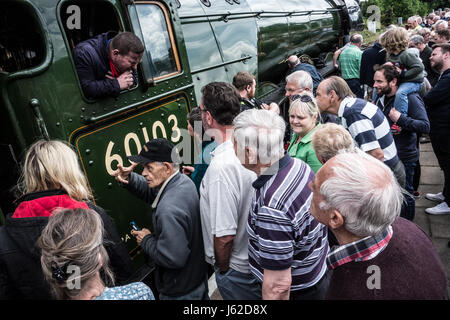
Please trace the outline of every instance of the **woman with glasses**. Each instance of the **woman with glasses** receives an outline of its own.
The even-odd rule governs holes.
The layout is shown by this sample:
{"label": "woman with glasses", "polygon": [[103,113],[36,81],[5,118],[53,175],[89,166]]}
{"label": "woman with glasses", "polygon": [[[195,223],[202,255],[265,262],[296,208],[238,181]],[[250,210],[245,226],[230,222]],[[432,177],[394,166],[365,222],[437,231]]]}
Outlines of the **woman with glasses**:
{"label": "woman with glasses", "polygon": [[292,96],[292,102],[289,109],[289,121],[293,134],[291,141],[287,150],[290,156],[301,159],[308,164],[315,173],[319,170],[322,165],[318,159],[312,145],[312,135],[320,125],[319,121],[320,117],[320,113],[314,97],[309,91],[304,91],[299,95]]}

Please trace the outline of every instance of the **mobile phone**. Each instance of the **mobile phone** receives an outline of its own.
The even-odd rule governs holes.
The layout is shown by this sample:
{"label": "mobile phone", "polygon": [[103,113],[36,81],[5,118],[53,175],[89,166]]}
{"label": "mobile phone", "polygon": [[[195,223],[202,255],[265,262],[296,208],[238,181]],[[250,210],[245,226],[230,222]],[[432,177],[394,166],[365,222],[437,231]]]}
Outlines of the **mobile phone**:
{"label": "mobile phone", "polygon": [[138,227],[134,221],[131,221],[130,224],[132,228],[136,231],[141,231],[141,228]]}

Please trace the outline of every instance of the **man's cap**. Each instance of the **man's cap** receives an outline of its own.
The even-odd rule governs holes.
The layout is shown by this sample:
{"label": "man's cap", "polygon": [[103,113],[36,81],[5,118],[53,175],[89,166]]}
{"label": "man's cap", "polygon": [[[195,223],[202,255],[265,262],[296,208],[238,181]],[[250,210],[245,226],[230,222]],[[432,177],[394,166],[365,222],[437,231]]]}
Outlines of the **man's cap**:
{"label": "man's cap", "polygon": [[128,157],[129,160],[135,163],[161,162],[178,163],[178,156],[175,149],[174,155],[174,159],[172,159],[172,153],[174,146],[169,140],[162,138],[157,138],[149,141],[144,145],[142,149],[138,155],[133,155]]}

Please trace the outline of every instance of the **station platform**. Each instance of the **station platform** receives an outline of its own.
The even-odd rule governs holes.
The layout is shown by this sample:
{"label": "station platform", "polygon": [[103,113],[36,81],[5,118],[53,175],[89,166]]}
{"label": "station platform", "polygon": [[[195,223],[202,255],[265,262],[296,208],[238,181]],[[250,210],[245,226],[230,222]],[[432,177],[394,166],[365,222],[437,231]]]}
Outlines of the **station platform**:
{"label": "station platform", "polygon": [[419,191],[421,194],[420,198],[416,199],[416,206],[414,222],[422,228],[431,238],[445,267],[447,276],[447,289],[450,297],[450,249],[449,245],[450,237],[450,214],[442,215],[431,215],[426,213],[425,209],[438,204],[425,198],[426,193],[437,193],[443,191],[444,180],[444,176],[439,166],[435,155],[432,148],[431,143],[420,144],[421,179],[420,180]]}

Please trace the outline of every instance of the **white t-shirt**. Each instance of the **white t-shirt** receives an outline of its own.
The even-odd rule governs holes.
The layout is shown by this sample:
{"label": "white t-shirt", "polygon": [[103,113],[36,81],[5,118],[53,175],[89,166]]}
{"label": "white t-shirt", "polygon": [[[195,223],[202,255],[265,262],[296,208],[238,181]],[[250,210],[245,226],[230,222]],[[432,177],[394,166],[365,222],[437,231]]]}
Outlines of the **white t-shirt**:
{"label": "white t-shirt", "polygon": [[230,267],[239,272],[246,273],[250,273],[248,258],[248,235],[246,229],[247,220],[254,190],[251,183],[256,180],[257,177],[255,173],[244,168],[239,161],[235,154],[232,142],[228,140],[218,146],[211,154],[211,162],[202,180],[200,190],[200,208],[203,238],[205,250],[206,261],[211,264],[215,263],[214,255],[213,236],[220,237],[231,235],[235,235],[230,261]]}

